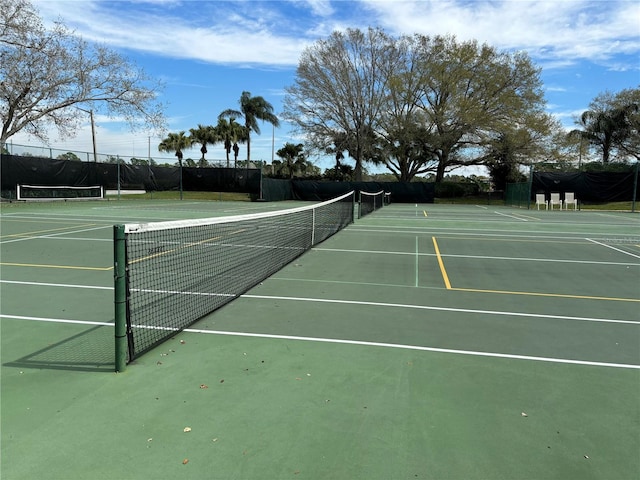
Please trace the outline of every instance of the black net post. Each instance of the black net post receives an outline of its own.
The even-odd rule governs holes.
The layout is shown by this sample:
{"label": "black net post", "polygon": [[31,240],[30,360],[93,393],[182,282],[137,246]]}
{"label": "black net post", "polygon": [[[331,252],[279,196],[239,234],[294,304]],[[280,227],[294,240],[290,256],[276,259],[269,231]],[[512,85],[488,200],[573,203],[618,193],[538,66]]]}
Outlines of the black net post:
{"label": "black net post", "polygon": [[115,316],[115,368],[116,372],[121,372],[125,370],[127,362],[127,355],[128,345],[126,331],[127,333],[126,308],[126,242],[125,229],[124,225],[114,225],[114,294]]}

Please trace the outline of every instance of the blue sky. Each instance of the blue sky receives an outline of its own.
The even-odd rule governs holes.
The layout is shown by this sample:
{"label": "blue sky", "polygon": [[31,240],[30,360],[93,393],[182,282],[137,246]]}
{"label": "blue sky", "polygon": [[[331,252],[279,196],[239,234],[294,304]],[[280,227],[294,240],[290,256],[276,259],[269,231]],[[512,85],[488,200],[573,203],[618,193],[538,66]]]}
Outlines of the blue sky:
{"label": "blue sky", "polygon": [[[460,40],[475,39],[507,51],[526,51],[542,71],[549,111],[570,129],[575,119],[598,93],[638,87],[640,83],[640,2],[633,0],[572,0],[556,1],[502,0],[483,1],[439,0],[430,1],[376,0],[197,1],[157,0],[116,1],[112,0],[32,0],[47,23],[59,18],[87,40],[106,44],[165,84],[161,99],[167,106],[166,115],[170,132],[186,131],[200,124],[215,124],[219,113],[226,108],[236,108],[243,90],[262,96],[273,105],[276,114],[281,113],[285,87],[293,84],[300,53],[307,46],[337,30],[352,28],[382,27],[389,34],[454,34]],[[131,133],[126,125],[117,120],[98,115],[96,119],[98,153],[146,158],[149,144],[153,158],[168,157],[155,149],[160,139],[142,131]],[[262,125],[262,135],[252,135],[252,159],[271,161],[273,136],[276,151],[286,142],[302,141],[292,136],[289,125],[284,123],[273,132],[270,125]],[[62,141],[52,133],[49,146],[68,150],[92,151],[89,120],[73,139]],[[220,145],[209,148],[208,160],[224,159],[224,151]],[[11,138],[12,143],[32,145],[39,144],[33,139],[19,134]],[[323,170],[333,163],[328,159],[313,159]],[[195,149],[186,155],[197,159],[200,153]]]}

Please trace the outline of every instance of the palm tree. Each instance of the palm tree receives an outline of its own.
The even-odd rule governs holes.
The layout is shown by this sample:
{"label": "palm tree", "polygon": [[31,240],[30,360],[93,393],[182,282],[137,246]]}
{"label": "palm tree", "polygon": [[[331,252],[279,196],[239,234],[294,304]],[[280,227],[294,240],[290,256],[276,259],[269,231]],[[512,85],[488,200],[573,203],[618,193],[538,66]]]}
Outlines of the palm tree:
{"label": "palm tree", "polygon": [[215,127],[211,126],[204,126],[199,124],[197,129],[190,129],[190,138],[193,143],[197,143],[201,145],[200,149],[202,156],[199,162],[199,167],[204,167],[208,165],[204,155],[207,153],[207,145],[213,145],[221,140]]}
{"label": "palm tree", "polygon": [[632,113],[638,110],[638,106],[634,104],[624,106],[603,111],[593,110],[588,110],[583,113],[577,123],[582,128],[569,132],[570,136],[587,140],[590,144],[600,148],[602,152],[602,162],[606,165],[609,161],[611,152],[618,144],[623,143],[628,137],[632,130],[630,117]]}
{"label": "palm tree", "polygon": [[[233,148],[234,152],[239,151],[238,142],[245,143],[247,136],[245,127],[235,122],[235,118],[231,117],[228,122],[225,118],[218,118],[218,124],[215,128],[219,137],[220,141],[224,142],[224,146],[226,154],[227,168],[230,168],[230,153]],[[234,163],[234,168],[236,167],[237,157],[236,153]]]}
{"label": "palm tree", "polygon": [[250,160],[250,131],[260,134],[260,129],[258,124],[258,120],[266,121],[275,127],[279,127],[279,120],[273,112],[273,106],[261,96],[252,97],[250,92],[243,91],[239,101],[240,105],[240,110],[228,109],[222,112],[218,118],[223,118],[227,117],[233,119],[243,117],[245,121],[247,148],[247,165]]}
{"label": "palm tree", "polygon": [[283,161],[281,170],[287,168],[289,179],[292,179],[296,171],[304,172],[306,168],[306,158],[303,149],[303,144],[299,144],[295,145],[291,143],[286,143],[283,147],[276,152],[276,155],[282,159]]}
{"label": "palm tree", "polygon": [[192,144],[192,140],[190,137],[186,136],[184,131],[177,133],[169,133],[167,137],[159,143],[158,150],[164,152],[175,152],[175,156],[178,158],[180,177],[180,201],[183,197],[182,180],[182,169],[183,149],[188,149]]}

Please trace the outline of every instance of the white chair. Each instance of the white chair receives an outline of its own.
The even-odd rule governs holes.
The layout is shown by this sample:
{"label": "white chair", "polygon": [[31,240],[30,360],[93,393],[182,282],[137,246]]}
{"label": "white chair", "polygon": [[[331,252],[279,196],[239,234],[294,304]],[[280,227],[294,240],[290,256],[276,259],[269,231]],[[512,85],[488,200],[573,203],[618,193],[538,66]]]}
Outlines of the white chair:
{"label": "white chair", "polygon": [[548,207],[548,205],[545,199],[545,194],[536,194],[536,205],[538,210],[540,209],[540,205],[544,205],[545,207],[545,211]]}
{"label": "white chair", "polygon": [[564,206],[567,211],[568,209],[568,205],[571,204],[573,205],[573,209],[576,210],[577,208],[577,200],[575,196],[574,192],[565,192]]}
{"label": "white chair", "polygon": [[560,193],[551,193],[550,196],[549,207],[552,211],[554,205],[558,205],[560,210],[561,208],[562,210],[562,203],[560,199]]}

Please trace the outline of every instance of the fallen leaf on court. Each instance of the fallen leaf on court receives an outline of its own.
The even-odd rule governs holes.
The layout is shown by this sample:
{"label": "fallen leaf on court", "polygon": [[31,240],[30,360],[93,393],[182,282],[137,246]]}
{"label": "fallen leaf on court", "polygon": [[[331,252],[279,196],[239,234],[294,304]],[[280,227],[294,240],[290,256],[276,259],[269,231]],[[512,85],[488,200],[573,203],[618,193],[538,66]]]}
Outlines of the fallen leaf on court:
{"label": "fallen leaf on court", "polygon": [[221,378],[220,383],[224,383],[224,379],[222,379]]}
{"label": "fallen leaf on court", "polygon": [[148,438],[147,441],[150,442],[154,439],[151,438]]}
{"label": "fallen leaf on court", "polygon": [[522,412],[521,415],[523,417],[529,417],[527,416],[529,415],[524,412]]}
{"label": "fallen leaf on court", "polygon": [[209,387],[205,384],[201,384],[200,387],[200,389],[206,389]]}
{"label": "fallen leaf on court", "polygon": [[589,456],[588,455],[584,455],[585,460],[586,459],[589,459]]}
{"label": "fallen leaf on court", "polygon": [[190,461],[186,458],[182,461],[183,465],[185,465]]}
{"label": "fallen leaf on court", "polygon": [[213,442],[217,442],[218,440],[217,436],[216,438],[213,438],[212,440]]}
{"label": "fallen leaf on court", "polygon": [[183,431],[186,433],[189,432],[191,432],[192,428],[191,430],[191,427],[185,427]]}
{"label": "fallen leaf on court", "polygon": [[182,344],[183,344],[187,343],[183,340],[180,340],[181,345]]}

